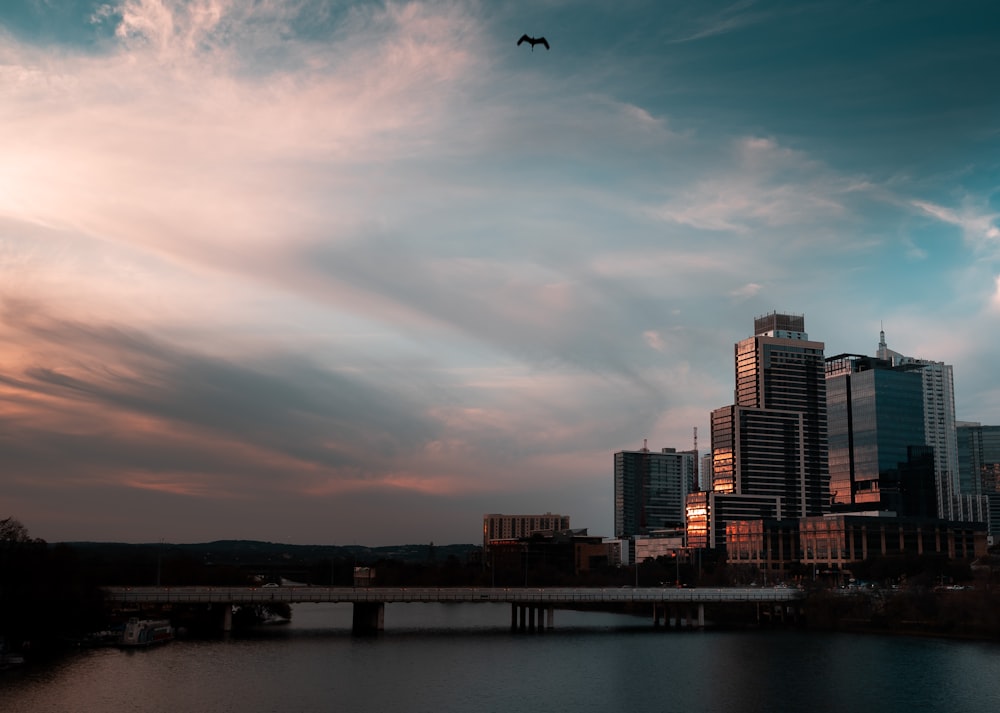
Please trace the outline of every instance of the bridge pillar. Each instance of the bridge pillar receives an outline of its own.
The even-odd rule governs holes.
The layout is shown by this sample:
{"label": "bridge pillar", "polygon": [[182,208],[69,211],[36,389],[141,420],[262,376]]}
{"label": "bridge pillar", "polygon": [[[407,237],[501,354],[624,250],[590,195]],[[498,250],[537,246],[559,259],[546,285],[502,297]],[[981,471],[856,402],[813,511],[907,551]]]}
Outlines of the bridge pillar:
{"label": "bridge pillar", "polygon": [[375,633],[384,630],[384,603],[380,602],[355,602],[353,605],[353,611],[352,632],[356,634]]}
{"label": "bridge pillar", "polygon": [[704,603],[699,603],[697,609],[697,625],[699,629],[705,629]]}
{"label": "bridge pillar", "polygon": [[227,603],[222,606],[222,628],[223,632],[230,632],[232,629],[232,619],[233,609],[232,605]]}
{"label": "bridge pillar", "polygon": [[517,629],[518,625],[518,605],[513,603],[511,605],[511,623],[510,627],[512,631]]}
{"label": "bridge pillar", "polygon": [[546,608],[545,613],[546,617],[545,628],[551,629],[554,628],[554,607],[551,606]]}

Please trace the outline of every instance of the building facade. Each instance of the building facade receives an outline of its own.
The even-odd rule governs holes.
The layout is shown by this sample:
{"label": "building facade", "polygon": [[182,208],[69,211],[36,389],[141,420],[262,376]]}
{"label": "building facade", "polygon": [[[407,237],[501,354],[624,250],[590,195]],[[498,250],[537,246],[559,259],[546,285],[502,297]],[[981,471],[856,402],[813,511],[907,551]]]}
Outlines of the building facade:
{"label": "building facade", "polygon": [[921,556],[927,554],[940,554],[952,559],[974,560],[986,554],[987,546],[985,527],[982,523],[945,521],[935,518],[903,518],[887,514],[879,515],[828,514],[823,516],[803,518],[796,521],[759,519],[745,522],[734,521],[727,523],[727,563],[753,565],[762,570],[766,578],[777,579],[796,572],[811,578],[846,575],[854,564],[875,557]]}
{"label": "building facade", "polygon": [[905,356],[888,348],[885,339],[885,333],[882,329],[876,357],[889,361],[893,366],[906,365],[920,367],[923,388],[925,443],[934,448],[936,494],[939,518],[953,519],[955,515],[955,496],[960,493],[958,482],[959,475],[958,452],[955,409],[953,367],[940,362]]}
{"label": "building facade", "polygon": [[[747,519],[736,514],[748,504],[759,511],[757,517],[796,518],[824,513],[829,504],[828,443],[824,343],[810,340],[805,330],[804,316],[773,313],[754,319],[754,335],[737,343],[734,348],[735,374],[735,403],[712,412],[712,497],[699,495],[689,503],[688,515],[696,514],[695,522],[688,521],[689,546],[701,541],[715,547],[725,546],[726,518]],[[704,511],[708,524],[698,519],[698,513]]]}
{"label": "building facade", "polygon": [[543,515],[521,515],[487,514],[483,516],[483,542],[484,552],[489,551],[491,545],[500,542],[509,542],[532,536],[537,533],[547,533],[570,530],[570,517],[549,513]]}
{"label": "building facade", "polygon": [[960,422],[956,429],[957,433],[960,497],[961,504],[973,513],[964,519],[972,519],[978,511],[979,518],[987,522],[989,534],[995,539],[1000,532],[1000,426],[982,424],[975,422]]}
{"label": "building facade", "polygon": [[804,519],[799,524],[802,553],[801,562],[812,570],[848,570],[851,564],[873,557],[887,557],[908,555],[941,554],[951,559],[964,559],[973,560],[986,554],[986,534],[984,524],[918,518],[880,517],[831,514],[826,516]]}
{"label": "building facade", "polygon": [[[745,408],[799,414],[801,421],[797,457],[790,455],[791,460],[801,460],[801,471],[789,469],[789,477],[799,480],[792,487],[801,489],[801,515],[812,515],[824,512],[828,501],[829,484],[824,343],[808,339],[803,316],[772,313],[755,319],[755,335],[736,344],[736,405]],[[770,436],[764,434],[761,448],[773,447],[767,443]]]}
{"label": "building facade", "polygon": [[614,471],[615,537],[624,538],[650,534],[654,531],[683,527],[685,497],[696,489],[697,467],[696,453],[692,451],[678,451],[673,448],[663,448],[659,453],[645,447],[636,451],[620,451],[614,454]]}
{"label": "building facade", "polygon": [[726,547],[726,522],[764,518],[776,519],[779,515],[777,498],[767,495],[749,495],[710,491],[692,493],[687,499],[686,507],[687,525],[686,523],[687,547],[695,549],[714,549]]}
{"label": "building facade", "polygon": [[933,449],[925,444],[925,428],[922,367],[894,366],[889,361],[864,355],[841,354],[827,359],[826,364],[831,510],[840,511],[886,511],[902,516],[936,517],[938,512]]}

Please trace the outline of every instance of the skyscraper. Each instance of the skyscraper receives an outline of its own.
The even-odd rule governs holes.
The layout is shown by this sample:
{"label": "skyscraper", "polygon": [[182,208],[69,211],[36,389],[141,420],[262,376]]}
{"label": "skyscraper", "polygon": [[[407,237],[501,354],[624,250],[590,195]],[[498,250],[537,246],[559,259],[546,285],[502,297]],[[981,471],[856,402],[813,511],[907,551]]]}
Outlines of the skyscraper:
{"label": "skyscraper", "polygon": [[630,537],[649,534],[656,530],[684,527],[686,495],[696,490],[696,454],[692,451],[679,452],[672,448],[664,448],[658,453],[644,447],[636,451],[618,451],[614,455],[615,519],[615,537]]}
{"label": "skyscraper", "polygon": [[751,494],[766,494],[761,488],[772,489],[774,484],[765,485],[766,480],[754,480],[753,473],[760,463],[770,461],[785,481],[782,489],[790,498],[783,509],[787,517],[821,514],[827,505],[829,489],[824,343],[808,340],[803,316],[774,313],[754,319],[754,336],[741,341],[735,345],[737,426],[740,430],[735,461],[740,485],[736,491]]}
{"label": "skyscraper", "polygon": [[862,355],[842,354],[826,359],[830,484],[832,507],[838,511],[878,511],[893,512],[901,516],[937,517],[937,510],[933,449],[925,444],[925,422],[923,410],[923,384],[920,366],[892,366],[889,361]]}
{"label": "skyscraper", "polygon": [[955,497],[958,493],[958,453],[955,410],[953,369],[950,364],[905,356],[888,348],[886,343],[884,330],[880,330],[880,337],[876,357],[889,361],[894,366],[907,365],[920,366],[923,387],[925,443],[934,448],[936,494],[939,518],[956,519]]}
{"label": "skyscraper", "polygon": [[[818,515],[825,511],[829,498],[826,393],[823,342],[810,341],[804,329],[804,316],[773,313],[754,319],[754,336],[735,344],[735,403],[712,412],[712,507],[691,501],[692,511],[705,512],[714,521],[698,526],[711,532],[722,532],[725,524],[719,520],[746,508],[736,505],[738,499],[753,498],[753,508],[765,516],[780,519]],[[689,522],[689,537],[694,536]]]}
{"label": "skyscraper", "polygon": [[[977,422],[960,422],[957,426],[957,435],[960,489],[963,505],[972,506],[965,508],[973,511],[986,509],[986,519],[981,515],[977,518],[988,522],[989,533],[995,537],[1000,531],[1000,425],[983,425]],[[975,506],[977,500],[985,500],[985,508]]]}

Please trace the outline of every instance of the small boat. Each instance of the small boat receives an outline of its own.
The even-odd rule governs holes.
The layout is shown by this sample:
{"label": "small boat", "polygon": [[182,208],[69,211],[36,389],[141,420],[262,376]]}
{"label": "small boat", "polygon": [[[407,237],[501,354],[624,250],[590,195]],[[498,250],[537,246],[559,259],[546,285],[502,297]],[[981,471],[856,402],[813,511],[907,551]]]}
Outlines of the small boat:
{"label": "small boat", "polygon": [[146,647],[166,643],[174,639],[174,631],[168,620],[158,619],[141,619],[134,617],[128,620],[119,643],[122,647]]}
{"label": "small boat", "polygon": [[9,651],[3,638],[0,638],[0,670],[4,670],[14,666],[23,664],[25,661],[24,657],[20,654]]}

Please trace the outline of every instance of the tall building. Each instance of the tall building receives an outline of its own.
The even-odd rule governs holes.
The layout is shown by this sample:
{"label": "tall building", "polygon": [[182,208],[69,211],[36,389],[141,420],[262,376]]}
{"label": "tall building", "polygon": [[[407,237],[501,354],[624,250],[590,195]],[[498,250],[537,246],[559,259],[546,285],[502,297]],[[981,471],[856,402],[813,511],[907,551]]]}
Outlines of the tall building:
{"label": "tall building", "polygon": [[889,361],[894,366],[908,365],[920,367],[923,386],[925,444],[934,448],[936,494],[939,518],[954,519],[956,515],[956,496],[959,492],[958,481],[958,453],[955,410],[953,367],[940,362],[905,356],[888,348],[885,339],[885,331],[881,330],[876,357]]}
{"label": "tall building", "polygon": [[983,425],[977,422],[958,422],[957,429],[960,491],[964,494],[979,494],[1000,492],[1000,426]]}
{"label": "tall building", "polygon": [[925,444],[925,428],[922,367],[915,365],[892,366],[887,360],[860,355],[842,354],[826,359],[830,486],[832,509],[839,512],[883,511],[911,517],[938,517],[933,449]]}
{"label": "tall building", "polygon": [[987,510],[985,519],[981,513],[980,518],[987,522],[990,535],[994,537],[1000,532],[1000,426],[983,425],[976,422],[960,422],[957,426],[957,436],[960,488],[962,501],[985,501]]}
{"label": "tall building", "polygon": [[803,414],[799,412],[752,408],[734,405],[716,409],[712,414],[713,449],[716,460],[713,466],[713,491],[721,493],[766,496],[774,499],[776,511],[788,517],[801,517],[823,506],[819,501],[810,508],[803,438]]}
{"label": "tall building", "polygon": [[709,452],[700,454],[701,462],[701,466],[699,475],[698,490],[712,490],[713,469],[712,454],[710,450]]}
{"label": "tall building", "polygon": [[[754,319],[755,335],[736,344],[736,405],[745,408],[797,414],[802,418],[798,458],[801,462],[801,470],[793,474],[789,468],[788,477],[796,479],[795,489],[800,492],[798,509],[802,516],[823,513],[827,504],[828,491],[827,421],[824,346],[822,342],[810,341],[806,332],[803,316],[773,313]],[[757,445],[767,448],[776,443],[763,433]],[[762,414],[760,420],[765,420],[769,414]]]}
{"label": "tall building", "polygon": [[697,454],[693,451],[678,451],[673,448],[664,448],[658,453],[645,447],[636,451],[618,451],[614,455],[615,537],[625,538],[649,534],[653,531],[684,527],[686,496],[697,489]]}
{"label": "tall building", "polygon": [[749,506],[763,517],[781,519],[818,515],[826,511],[829,499],[828,443],[824,343],[809,340],[802,316],[772,313],[754,320],[754,335],[735,344],[735,403],[712,411],[712,496],[710,503],[690,501],[689,513],[705,511],[712,522],[696,524],[703,532],[694,533],[690,519],[687,530],[692,547],[696,541],[717,541],[722,538],[704,533],[725,533],[724,518],[735,518]]}

